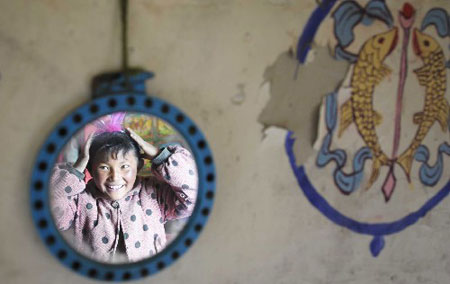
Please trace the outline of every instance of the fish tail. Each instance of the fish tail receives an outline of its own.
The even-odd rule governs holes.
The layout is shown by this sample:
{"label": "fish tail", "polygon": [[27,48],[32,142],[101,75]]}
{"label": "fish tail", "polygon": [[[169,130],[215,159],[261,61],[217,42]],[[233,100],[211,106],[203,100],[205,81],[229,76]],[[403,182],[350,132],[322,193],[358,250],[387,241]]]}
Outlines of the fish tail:
{"label": "fish tail", "polygon": [[380,167],[383,166],[390,165],[392,164],[388,157],[384,154],[374,158],[372,162],[372,171],[368,182],[365,188],[367,189],[365,190],[369,189],[378,178],[380,173]]}
{"label": "fish tail", "polygon": [[372,162],[372,171],[368,182],[365,187],[367,191],[372,185],[378,179],[381,165],[381,160],[377,158],[374,158]]}
{"label": "fish tail", "polygon": [[405,173],[406,176],[409,183],[411,183],[410,173],[411,171],[413,159],[414,154],[412,149],[411,148],[406,151],[398,158],[397,162],[401,167]]}

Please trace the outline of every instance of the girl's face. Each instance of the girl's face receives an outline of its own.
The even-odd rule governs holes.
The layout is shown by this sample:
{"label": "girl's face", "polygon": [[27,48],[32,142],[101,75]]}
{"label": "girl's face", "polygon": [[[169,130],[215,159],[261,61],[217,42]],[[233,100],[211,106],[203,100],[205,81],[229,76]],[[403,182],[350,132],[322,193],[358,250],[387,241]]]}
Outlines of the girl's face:
{"label": "girl's face", "polygon": [[124,197],[129,191],[133,189],[137,174],[138,159],[132,150],[123,155],[123,151],[119,151],[114,159],[112,156],[106,157],[95,157],[92,169],[93,173],[92,173],[94,181],[97,187],[101,192],[112,200],[118,200]]}

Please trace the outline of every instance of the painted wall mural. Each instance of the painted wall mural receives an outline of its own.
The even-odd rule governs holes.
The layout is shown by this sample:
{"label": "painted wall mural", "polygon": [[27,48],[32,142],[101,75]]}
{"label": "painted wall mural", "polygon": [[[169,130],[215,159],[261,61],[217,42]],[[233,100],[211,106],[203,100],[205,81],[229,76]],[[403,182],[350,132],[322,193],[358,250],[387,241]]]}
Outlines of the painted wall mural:
{"label": "painted wall mural", "polygon": [[384,247],[384,236],[398,232],[415,223],[446,197],[450,191],[450,112],[448,84],[449,77],[450,31],[449,2],[436,1],[432,2],[413,1],[409,2],[372,0],[368,1],[322,1],[312,15],[299,41],[297,56],[299,63],[303,65],[312,41],[324,42],[333,49],[335,59],[348,61],[351,65],[340,86],[325,96],[321,109],[318,136],[314,147],[318,153],[300,166],[296,164],[294,135],[291,131],[286,138],[285,146],[293,170],[304,194],[314,206],[335,223],[355,232],[374,236],[369,248],[376,257]]}

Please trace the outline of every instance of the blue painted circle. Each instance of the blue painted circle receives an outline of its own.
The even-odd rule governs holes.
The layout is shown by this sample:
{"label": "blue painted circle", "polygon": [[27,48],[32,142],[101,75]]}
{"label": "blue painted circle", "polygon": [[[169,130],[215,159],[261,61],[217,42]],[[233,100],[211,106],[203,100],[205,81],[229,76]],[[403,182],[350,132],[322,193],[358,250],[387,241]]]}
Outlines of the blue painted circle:
{"label": "blue painted circle", "polygon": [[[216,184],[215,166],[212,158],[212,154],[205,137],[192,120],[176,107],[158,98],[132,93],[119,94],[95,99],[77,108],[63,119],[53,130],[43,144],[34,163],[30,184],[30,202],[33,220],[40,237],[51,253],[67,267],[85,276],[92,278],[111,281],[134,280],[157,272],[171,264],[183,254],[197,238],[200,231],[195,229],[199,224],[204,227],[212,208]],[[114,265],[97,262],[81,255],[66,243],[55,226],[49,206],[49,182],[52,168],[59,153],[72,136],[88,123],[102,116],[118,111],[135,112],[158,117],[169,123],[181,134],[188,144],[194,156],[198,171],[199,185],[195,208],[187,223],[175,239],[161,252],[147,259],[135,263]],[[179,119],[181,114],[184,119]],[[110,102],[115,99],[115,103]]]}
{"label": "blue painted circle", "polygon": [[[375,236],[370,246],[373,255],[377,256],[384,246],[384,241],[383,236],[386,235],[396,233],[415,223],[449,195],[450,191],[450,181],[420,208],[416,211],[411,213],[396,221],[383,223],[364,223],[345,216],[329,204],[327,200],[316,190],[309,180],[306,174],[303,166],[298,167],[296,164],[293,146],[295,140],[292,136],[292,132],[288,132],[285,141],[285,149],[289,159],[291,167],[296,177],[298,184],[308,200],[314,206],[324,215],[336,224],[347,228],[355,232]],[[315,9],[309,18],[303,30],[298,42],[297,49],[297,59],[300,65],[304,63],[316,33],[321,23],[326,17],[337,2],[336,0],[323,0]],[[353,4],[351,0],[347,2]],[[369,3],[375,3],[375,1]]]}
{"label": "blue painted circle", "polygon": [[425,216],[428,211],[432,209],[450,193],[450,181],[420,208],[416,211],[411,213],[400,219],[392,222],[380,223],[364,223],[345,216],[329,204],[325,198],[316,190],[309,180],[306,174],[303,166],[297,167],[293,150],[293,145],[295,140],[292,136],[292,132],[289,132],[286,137],[285,144],[286,153],[288,155],[291,167],[296,177],[298,183],[303,192],[312,205],[316,207],[321,213],[336,224],[347,228],[358,233],[371,235],[376,237],[396,233],[417,222],[420,218]]}

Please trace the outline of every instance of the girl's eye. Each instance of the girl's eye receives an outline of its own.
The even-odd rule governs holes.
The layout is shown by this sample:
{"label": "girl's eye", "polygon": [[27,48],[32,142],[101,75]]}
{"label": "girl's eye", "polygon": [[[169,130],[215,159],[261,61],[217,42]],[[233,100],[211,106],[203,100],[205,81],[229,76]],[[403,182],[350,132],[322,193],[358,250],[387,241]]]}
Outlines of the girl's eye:
{"label": "girl's eye", "polygon": [[127,165],[122,165],[122,168],[125,169],[129,168],[131,166]]}
{"label": "girl's eye", "polygon": [[108,170],[108,167],[106,166],[99,166],[99,169],[104,170]]}

